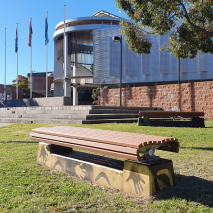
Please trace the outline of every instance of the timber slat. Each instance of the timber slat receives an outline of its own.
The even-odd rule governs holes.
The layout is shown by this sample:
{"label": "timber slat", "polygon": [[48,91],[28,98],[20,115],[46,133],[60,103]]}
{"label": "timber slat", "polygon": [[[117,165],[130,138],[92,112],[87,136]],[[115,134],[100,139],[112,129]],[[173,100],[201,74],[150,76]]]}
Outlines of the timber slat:
{"label": "timber slat", "polygon": [[138,149],[128,147],[112,145],[110,144],[99,143],[90,141],[76,139],[61,137],[57,136],[53,136],[49,135],[36,133],[33,132],[29,134],[31,135],[29,136],[44,139],[45,139],[62,142],[69,143],[86,146],[90,147],[104,149],[119,152],[136,155],[138,155]]}
{"label": "timber slat", "polygon": [[[44,128],[33,129],[31,133],[31,139],[36,141],[68,147],[75,148],[98,153],[103,154],[114,156],[136,161],[140,160],[139,152],[140,148],[150,145],[158,145],[157,147],[161,150],[173,152],[179,152],[179,144],[176,138],[170,137],[166,137],[149,135],[134,133],[113,131],[109,130],[103,130],[86,128],[65,126],[58,126],[56,127]],[[159,145],[163,145],[160,148]]]}
{"label": "timber slat", "polygon": [[177,139],[166,137],[149,135],[134,133],[122,132],[107,130],[102,130],[85,128],[77,127],[65,127],[57,126],[59,127],[33,129],[32,132],[33,132],[52,135],[65,137],[96,142],[104,143],[123,146],[127,146],[133,148],[139,149],[140,147],[144,146],[148,143],[149,145],[154,144],[161,144],[166,143],[172,141],[177,141]]}
{"label": "timber slat", "polygon": [[66,147],[79,149],[87,151],[89,151],[93,152],[107,155],[117,157],[128,159],[136,161],[139,161],[140,159],[141,158],[137,155],[133,155],[122,153],[110,151],[101,149],[88,147],[74,144],[60,142],[46,139],[37,138],[32,136],[31,139],[40,142],[45,142],[43,143],[53,144],[61,146],[65,146]]}

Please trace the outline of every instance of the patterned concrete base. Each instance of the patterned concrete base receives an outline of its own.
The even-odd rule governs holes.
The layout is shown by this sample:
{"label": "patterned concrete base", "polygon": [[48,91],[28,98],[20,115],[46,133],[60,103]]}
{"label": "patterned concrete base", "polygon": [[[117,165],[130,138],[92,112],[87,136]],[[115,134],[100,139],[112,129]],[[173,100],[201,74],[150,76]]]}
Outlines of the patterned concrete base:
{"label": "patterned concrete base", "polygon": [[154,161],[147,164],[139,162],[131,161],[121,161],[94,155],[73,151],[70,149],[40,142],[39,146],[37,162],[40,164],[45,165],[49,167],[66,173],[71,174],[81,179],[89,181],[104,186],[120,190],[126,193],[130,193],[134,195],[139,196],[149,197],[153,195],[156,191],[161,190],[167,187],[174,185],[174,173],[173,168],[172,161],[164,159],[160,159],[154,162]]}

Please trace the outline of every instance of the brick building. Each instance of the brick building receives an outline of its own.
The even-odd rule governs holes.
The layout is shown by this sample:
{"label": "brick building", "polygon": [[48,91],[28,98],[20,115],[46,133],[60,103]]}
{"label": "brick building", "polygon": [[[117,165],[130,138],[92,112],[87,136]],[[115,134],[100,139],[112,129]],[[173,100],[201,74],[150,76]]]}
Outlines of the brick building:
{"label": "brick building", "polygon": [[[39,72],[37,73],[32,73],[32,88],[33,92],[44,95],[46,95],[46,72]],[[48,97],[52,96],[53,94],[53,90],[51,90],[51,85],[53,82],[53,77],[52,72],[48,72]],[[27,74],[28,80],[28,85],[30,89],[31,85],[30,73]]]}
{"label": "brick building", "polygon": [[[7,95],[12,95],[11,99],[14,100],[12,99],[16,99],[16,87],[11,86],[7,85],[6,87],[8,92],[7,91]],[[19,87],[18,92],[19,99],[23,99],[23,90],[24,89],[20,88]],[[4,92],[4,85],[2,84],[0,84],[0,94],[3,94]]]}

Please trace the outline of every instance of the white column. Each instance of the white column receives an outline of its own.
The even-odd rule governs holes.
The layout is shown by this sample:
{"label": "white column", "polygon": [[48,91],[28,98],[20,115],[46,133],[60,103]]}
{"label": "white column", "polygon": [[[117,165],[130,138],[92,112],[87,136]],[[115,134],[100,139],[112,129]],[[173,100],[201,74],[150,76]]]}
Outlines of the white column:
{"label": "white column", "polygon": [[46,46],[46,97],[48,97],[48,44],[49,40],[48,35],[48,13],[47,11],[45,26],[45,32]]}
{"label": "white column", "polygon": [[[54,42],[54,80],[59,78],[63,79],[63,59],[58,60],[58,53],[57,42]],[[64,96],[63,95],[63,82],[54,82],[54,97]]]}
{"label": "white column", "polygon": [[64,71],[65,79],[64,84],[65,82],[64,89],[65,89],[64,94],[65,97],[71,97],[71,80],[66,78],[70,77],[71,73],[71,59],[69,55],[68,54],[68,35],[69,34],[65,33],[65,41],[64,45],[65,47],[64,54],[65,52],[64,59]]}
{"label": "white column", "polygon": [[[77,83],[77,79],[74,79],[73,82],[73,105],[78,105],[78,96],[77,85],[76,85]],[[74,63],[73,70],[73,77],[77,76],[77,63]],[[74,62],[77,62],[77,54],[75,54],[74,57]]]}
{"label": "white column", "polygon": [[54,97],[62,97],[63,95],[63,83],[59,82],[54,82]]}

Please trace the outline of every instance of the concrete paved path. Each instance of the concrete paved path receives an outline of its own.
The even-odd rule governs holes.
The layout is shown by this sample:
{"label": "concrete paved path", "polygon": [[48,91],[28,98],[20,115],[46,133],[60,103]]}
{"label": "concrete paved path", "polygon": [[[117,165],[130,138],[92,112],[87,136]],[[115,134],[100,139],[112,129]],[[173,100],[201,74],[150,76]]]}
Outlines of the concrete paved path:
{"label": "concrete paved path", "polygon": [[14,123],[0,123],[0,128],[5,126],[13,124]]}

